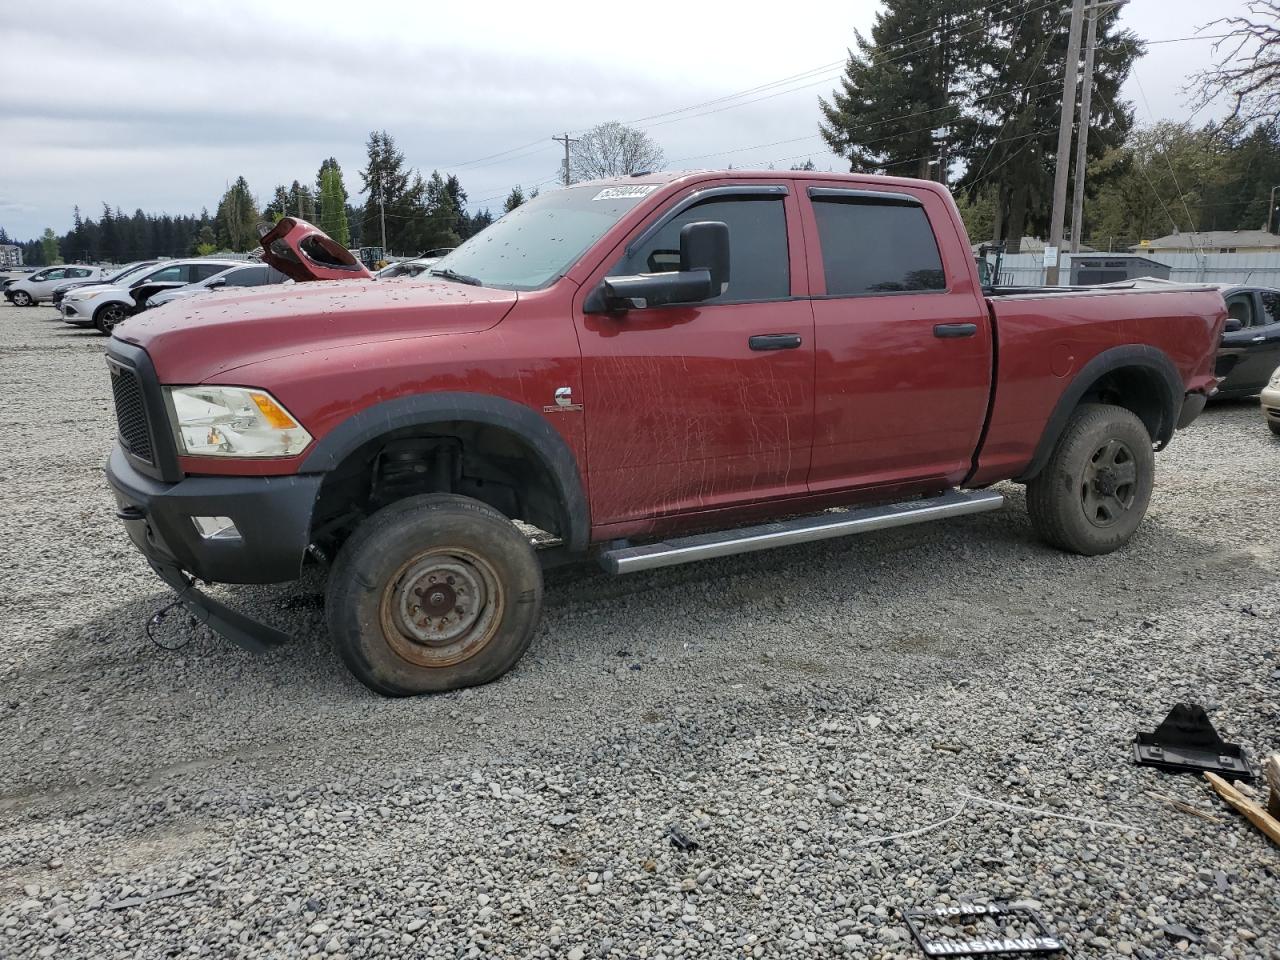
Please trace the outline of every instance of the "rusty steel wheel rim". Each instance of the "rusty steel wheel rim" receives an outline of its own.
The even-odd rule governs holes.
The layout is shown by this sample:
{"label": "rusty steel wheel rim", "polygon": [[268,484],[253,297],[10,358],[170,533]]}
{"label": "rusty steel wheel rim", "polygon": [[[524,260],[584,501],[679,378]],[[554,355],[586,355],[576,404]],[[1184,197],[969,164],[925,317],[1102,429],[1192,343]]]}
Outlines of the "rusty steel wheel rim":
{"label": "rusty steel wheel rim", "polygon": [[384,589],[380,606],[382,630],[387,643],[400,657],[415,665],[432,668],[448,667],[474,656],[487,646],[496,632],[505,604],[505,594],[497,574],[485,559],[467,550],[453,547],[441,547],[416,555],[404,564]]}
{"label": "rusty steel wheel rim", "polygon": [[1137,462],[1131,450],[1123,441],[1112,439],[1097,448],[1085,466],[1080,489],[1081,502],[1086,516],[1093,525],[1103,528],[1109,527],[1120,521],[1133,506],[1137,492]]}

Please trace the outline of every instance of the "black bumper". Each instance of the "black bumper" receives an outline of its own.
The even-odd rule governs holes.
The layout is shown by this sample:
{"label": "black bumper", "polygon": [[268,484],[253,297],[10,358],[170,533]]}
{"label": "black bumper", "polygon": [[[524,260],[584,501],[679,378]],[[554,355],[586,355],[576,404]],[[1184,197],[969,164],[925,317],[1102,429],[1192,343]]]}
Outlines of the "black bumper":
{"label": "black bumper", "polygon": [[1177,429],[1183,429],[1191,424],[1205,408],[1208,397],[1202,393],[1189,393],[1185,395],[1176,425]]}
{"label": "black bumper", "polygon": [[[309,541],[312,512],[322,480],[321,475],[298,475],[282,477],[189,477],[173,484],[157,481],[139,472],[117,446],[112,452],[106,471],[117,502],[118,513],[135,545],[168,583],[172,580],[161,568],[178,568],[203,581],[227,583],[275,583],[298,579]],[[204,539],[193,523],[192,516],[230,517],[241,535],[231,539]]]}

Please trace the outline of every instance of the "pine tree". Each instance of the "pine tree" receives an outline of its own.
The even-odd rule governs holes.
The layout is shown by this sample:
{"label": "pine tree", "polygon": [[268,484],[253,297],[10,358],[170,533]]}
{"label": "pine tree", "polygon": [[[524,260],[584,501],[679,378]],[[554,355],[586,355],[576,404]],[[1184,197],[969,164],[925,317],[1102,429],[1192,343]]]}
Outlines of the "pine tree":
{"label": "pine tree", "polygon": [[[966,168],[955,187],[972,201],[984,190],[994,190],[995,205],[991,238],[1017,244],[1025,234],[1046,234],[1049,228],[1062,88],[1062,76],[1068,40],[1068,21],[1057,7],[1029,7],[1009,0],[991,11],[992,20],[981,38],[975,38],[970,50],[972,59],[966,111],[957,126],[957,154]],[[1094,162],[1123,143],[1133,125],[1132,111],[1119,98],[1120,88],[1143,48],[1135,33],[1118,28],[1120,5],[1099,11],[1088,157]],[[1102,183],[1095,179],[1086,182],[1090,194],[1095,193]]]}
{"label": "pine tree", "polygon": [[214,230],[219,247],[239,252],[245,252],[255,248],[257,244],[257,224],[261,218],[254,198],[244,177],[240,176],[228,189],[220,201],[214,220]]}
{"label": "pine tree", "polygon": [[325,161],[321,168],[321,181],[319,191],[319,209],[318,224],[323,231],[336,241],[344,246],[348,246],[351,241],[349,226],[346,211],[346,192],[342,182],[341,171],[335,160],[328,167],[329,161]]}
{"label": "pine tree", "polygon": [[52,228],[45,228],[40,241],[42,254],[45,264],[50,265],[60,262],[60,255],[58,239]]}
{"label": "pine tree", "polygon": [[510,212],[524,203],[526,199],[522,189],[519,185],[515,185],[504,202],[504,212]]}
{"label": "pine tree", "polygon": [[832,151],[850,159],[850,170],[908,176],[943,178],[947,167],[948,132],[958,117],[958,96],[966,70],[960,54],[965,44],[956,42],[955,26],[966,13],[980,9],[974,0],[887,0],[872,26],[870,39],[855,31],[857,51],[850,50],[839,90],[834,91],[830,102],[820,98],[820,133]]}
{"label": "pine tree", "polygon": [[277,185],[274,192],[272,201],[263,209],[264,218],[273,222],[277,221],[288,213],[289,203],[289,192],[284,185]]}
{"label": "pine tree", "polygon": [[404,154],[397,148],[394,138],[384,130],[371,132],[367,145],[367,163],[361,174],[363,185],[362,191],[368,196],[361,219],[362,234],[367,242],[380,243],[382,215],[385,211],[387,251],[405,251],[416,246],[414,219],[422,214],[421,205],[425,182],[406,168]]}

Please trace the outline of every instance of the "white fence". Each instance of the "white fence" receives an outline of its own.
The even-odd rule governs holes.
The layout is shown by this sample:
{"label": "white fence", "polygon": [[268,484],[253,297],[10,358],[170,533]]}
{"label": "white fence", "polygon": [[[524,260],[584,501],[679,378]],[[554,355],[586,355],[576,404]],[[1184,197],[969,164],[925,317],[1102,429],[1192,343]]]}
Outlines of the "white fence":
{"label": "white fence", "polygon": [[[1195,254],[1191,253],[1155,253],[1142,255],[1171,268],[1169,280],[1177,282],[1233,283],[1280,287],[1280,253]],[[1024,253],[1004,256],[999,281],[1003,285],[1036,285],[1044,283],[1045,272],[1041,253]],[[1060,272],[1061,282],[1066,283],[1069,277],[1070,255],[1063,255]],[[1106,255],[1095,253],[1082,255],[1094,258]]]}

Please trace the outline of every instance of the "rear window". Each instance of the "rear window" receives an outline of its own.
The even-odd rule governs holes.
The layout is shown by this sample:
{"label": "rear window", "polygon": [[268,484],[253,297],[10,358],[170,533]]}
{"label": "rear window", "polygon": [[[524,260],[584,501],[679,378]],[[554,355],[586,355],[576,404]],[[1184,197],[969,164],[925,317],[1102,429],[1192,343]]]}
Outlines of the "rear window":
{"label": "rear window", "polygon": [[878,202],[861,197],[815,197],[812,202],[820,238],[827,295],[851,296],[898,292],[923,292],[944,290],[946,283],[938,246],[924,209],[916,204]]}

